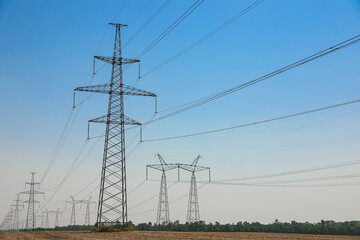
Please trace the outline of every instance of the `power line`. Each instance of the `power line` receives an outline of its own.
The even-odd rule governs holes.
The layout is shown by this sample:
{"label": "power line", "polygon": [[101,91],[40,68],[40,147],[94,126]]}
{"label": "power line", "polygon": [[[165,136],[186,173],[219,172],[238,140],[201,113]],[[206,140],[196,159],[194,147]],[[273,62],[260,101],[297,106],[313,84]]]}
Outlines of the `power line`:
{"label": "power line", "polygon": [[332,176],[328,176],[311,178],[294,179],[288,180],[269,181],[267,182],[256,182],[256,184],[270,184],[289,183],[298,183],[309,182],[326,181],[344,179],[360,178],[360,173],[356,173],[354,174],[348,174]]}
{"label": "power line", "polygon": [[355,165],[360,164],[360,160],[355,160],[353,161],[343,162],[327,165],[316,167],[302,169],[289,171],[282,172],[270,174],[261,175],[248,177],[238,178],[226,179],[222,179],[211,182],[225,182],[242,181],[260,179],[276,177],[283,176],[298,174],[311,172],[325,170],[342,167]]}
{"label": "power line", "polygon": [[189,8],[177,19],[162,33],[151,43],[141,52],[140,52],[136,58],[136,59],[140,59],[142,57],[149,51],[154,47],[166,36],[174,29],[184,20],[195,10],[206,0],[198,0]]}
{"label": "power line", "polygon": [[[157,208],[152,208],[152,209],[141,212],[136,213],[132,214],[128,214],[131,216],[136,215],[146,214],[144,213],[152,212],[157,210]],[[179,197],[174,200],[169,202],[169,205],[178,201],[186,197],[188,197],[189,194],[187,194],[189,193],[185,194]],[[208,183],[205,183],[196,189],[199,190],[208,184],[210,182],[206,182]],[[157,180],[153,180],[151,181],[155,181]]]}
{"label": "power line", "polygon": [[348,105],[360,102],[360,98],[355,100],[341,103],[324,107],[314,109],[303,112],[277,117],[260,121],[244,124],[230,127],[213,130],[183,135],[169,137],[163,138],[153,139],[143,140],[143,142],[159,141],[176,139],[190,137],[208,134],[214,133],[231,130],[235,129],[240,128],[257,125],[270,122],[286,119],[308,114],[312,113],[326,110],[339,107]]}
{"label": "power line", "polygon": [[272,188],[276,187],[295,188],[299,187],[303,188],[310,187],[335,187],[352,186],[356,186],[360,185],[360,182],[341,183],[322,184],[314,184],[296,185],[285,185],[287,184],[279,185],[275,185],[261,184],[243,183],[232,183],[214,182],[216,183],[211,182],[211,184],[222,185],[244,186],[267,187],[272,187]]}
{"label": "power line", "polygon": [[174,156],[178,156],[176,157],[182,156],[195,155],[195,154],[211,152],[226,148],[233,147],[249,143],[260,141],[274,137],[289,133],[305,128],[320,124],[325,122],[328,121],[354,113],[359,111],[360,109],[359,109],[352,111],[333,116],[329,118],[328,118],[298,127],[290,129],[290,130],[283,131],[273,134],[266,136],[243,141],[239,143],[228,145],[217,147],[213,147],[213,148],[202,151],[190,152],[181,154],[171,155]]}
{"label": "power line", "polygon": [[[138,30],[125,42],[122,48],[125,49],[127,45],[131,42],[147,27],[156,17],[170,2],[172,0],[166,0],[155,12]],[[150,3],[149,6],[151,3],[150,1]],[[144,11],[146,8],[143,10]]]}
{"label": "power line", "polygon": [[137,16],[134,17],[132,21],[129,21],[131,22],[127,25],[131,26],[145,11],[154,1],[155,0],[151,0],[140,12]]}
{"label": "power line", "polygon": [[200,39],[183,50],[168,59],[152,69],[142,75],[142,77],[144,77],[159,69],[169,63],[176,59],[203,42],[218,32],[232,23],[245,14],[253,9],[265,0],[258,0],[252,4],[245,9],[240,12],[212,31],[210,32]]}
{"label": "power line", "polygon": [[310,56],[279,69],[263,76],[248,82],[217,93],[199,99],[188,103],[182,104],[178,106],[172,108],[177,108],[186,105],[191,105],[180,109],[147,122],[142,125],[147,124],[167,118],[181,113],[210,102],[250,86],[263,81],[277,75],[317,59],[350,46],[356,44],[360,42],[360,35],[351,38],[347,40],[328,48]]}
{"label": "power line", "polygon": [[110,22],[113,22],[119,14],[120,14],[130,1],[131,0],[127,0],[120,9],[111,20]]}
{"label": "power line", "polygon": [[55,191],[47,201],[37,212],[38,212],[44,209],[47,205],[55,196],[60,189],[61,187],[71,174],[74,168],[80,157],[85,149],[86,145],[87,145],[89,141],[87,138],[83,144],[80,149],[80,150],[74,160],[72,164],[57,187],[56,187]]}

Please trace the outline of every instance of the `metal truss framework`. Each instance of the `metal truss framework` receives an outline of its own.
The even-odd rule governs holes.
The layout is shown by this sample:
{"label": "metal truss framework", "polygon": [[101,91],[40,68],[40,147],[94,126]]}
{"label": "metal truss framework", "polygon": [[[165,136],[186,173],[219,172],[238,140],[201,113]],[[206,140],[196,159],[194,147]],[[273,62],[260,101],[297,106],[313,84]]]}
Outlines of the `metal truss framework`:
{"label": "metal truss framework", "polygon": [[59,214],[60,214],[64,213],[59,210],[61,209],[57,209],[55,212],[54,210],[50,211],[47,208],[43,213],[47,214],[46,215],[45,225],[44,226],[42,222],[43,227],[48,228],[50,227],[49,215],[52,214],[50,215],[55,215],[54,226],[55,227],[59,226]]}
{"label": "metal truss framework", "polygon": [[26,229],[34,229],[36,225],[35,205],[35,203],[39,203],[40,202],[35,200],[35,195],[40,194],[44,194],[45,193],[35,190],[35,186],[40,186],[40,183],[36,183],[34,179],[35,172],[31,172],[32,177],[31,178],[31,182],[27,182],[26,181],[25,186],[28,185],[30,186],[28,191],[20,192],[20,194],[27,194],[29,195],[29,199],[23,203],[28,203],[27,217],[26,220]]}
{"label": "metal truss framework", "polygon": [[196,165],[201,157],[199,154],[195,159],[192,164],[187,164],[177,163],[167,164],[159,154],[157,154],[161,164],[146,165],[146,179],[148,179],[148,168],[150,168],[161,171],[163,172],[161,180],[159,199],[157,217],[156,224],[166,224],[170,222],[169,215],[169,209],[167,189],[166,178],[165,171],[176,169],[178,169],[178,181],[180,181],[180,169],[191,172],[191,179],[190,186],[188,207],[187,216],[187,222],[191,223],[200,221],[200,216],[198,199],[196,179],[195,173],[200,171],[209,170],[209,182],[210,180],[210,167],[198,166]]}
{"label": "metal truss framework", "polygon": [[109,23],[116,28],[113,56],[109,57],[95,56],[95,59],[101,60],[112,65],[111,79],[109,83],[92,86],[82,87],[76,88],[75,91],[82,91],[109,94],[109,98],[107,115],[91,120],[89,122],[106,123],[106,128],[105,139],[99,198],[97,214],[97,225],[105,225],[124,224],[128,222],[127,209],[127,197],[126,174],[125,143],[125,125],[142,125],[124,114],[124,95],[156,97],[156,95],[152,93],[123,84],[123,72],[122,68],[123,64],[129,64],[141,61],[140,60],[123,58],[121,50],[121,38],[120,29],[126,25],[115,23]]}
{"label": "metal truss framework", "polygon": [[156,170],[162,171],[162,175],[161,180],[159,197],[157,215],[156,224],[169,224],[170,222],[169,206],[168,199],[166,176],[165,172],[171,170],[178,168],[178,164],[167,164],[161,156],[159,153],[155,155],[159,158],[160,164],[149,165],[147,166]]}
{"label": "metal truss framework", "polygon": [[15,230],[19,230],[20,228],[20,222],[19,220],[21,212],[20,208],[22,208],[25,206],[22,204],[22,200],[20,198],[20,194],[17,194],[17,197],[15,201],[14,199],[14,204],[10,206],[13,207],[14,207],[14,211],[13,228]]}

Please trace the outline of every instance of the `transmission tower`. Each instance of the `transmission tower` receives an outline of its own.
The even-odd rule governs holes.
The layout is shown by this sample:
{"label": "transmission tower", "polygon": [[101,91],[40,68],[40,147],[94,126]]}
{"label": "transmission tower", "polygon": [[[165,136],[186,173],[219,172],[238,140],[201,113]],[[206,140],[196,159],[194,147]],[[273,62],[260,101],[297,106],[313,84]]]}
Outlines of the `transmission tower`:
{"label": "transmission tower", "polygon": [[187,222],[192,223],[200,221],[200,216],[198,198],[196,179],[195,172],[199,172],[201,171],[208,170],[209,172],[209,182],[210,180],[210,168],[208,167],[197,166],[198,161],[201,157],[202,156],[198,155],[191,165],[187,164],[179,164],[179,168],[191,172],[191,180],[190,185],[189,198],[187,216]]}
{"label": "transmission tower", "polygon": [[8,230],[12,229],[12,210],[10,210],[7,214],[4,220],[4,230]]}
{"label": "transmission tower", "polygon": [[46,217],[45,220],[45,224],[44,226],[43,217],[42,219],[42,227],[47,228],[49,228],[49,216],[50,212],[47,208],[46,211],[43,211],[43,215],[41,216],[44,216],[44,213]]}
{"label": "transmission tower", "polygon": [[60,214],[64,213],[59,211],[61,209],[56,209],[58,210],[54,211],[55,215],[55,226],[54,224],[55,227],[59,226],[59,214]]}
{"label": "transmission tower", "polygon": [[177,163],[173,164],[167,164],[161,156],[159,153],[155,155],[159,158],[160,164],[147,165],[146,171],[147,173],[146,180],[148,177],[148,167],[152,168],[156,170],[162,171],[162,174],[160,186],[159,200],[158,204],[157,217],[156,222],[158,225],[163,224],[169,224],[170,222],[169,210],[168,197],[167,187],[166,176],[165,172],[171,170],[178,168],[178,164]]}
{"label": "transmission tower", "polygon": [[14,221],[15,217],[13,216],[15,216],[14,209],[11,208],[9,214],[9,219],[8,217],[9,225],[9,230],[13,230],[14,228]]}
{"label": "transmission tower", "polygon": [[44,194],[45,193],[35,190],[35,185],[40,186],[40,183],[35,183],[34,177],[35,173],[36,172],[31,172],[32,177],[31,178],[31,182],[26,182],[25,186],[28,185],[30,186],[28,191],[21,192],[20,194],[27,194],[29,195],[29,199],[24,203],[28,203],[28,208],[26,222],[26,229],[34,229],[35,227],[36,218],[35,213],[35,203],[39,203],[40,202],[35,200],[35,195],[40,194]]}
{"label": "transmission tower", "polygon": [[71,204],[72,206],[71,214],[70,225],[76,225],[76,206],[77,202],[71,195],[71,201],[66,201],[65,204],[65,208],[67,204]]}
{"label": "transmission tower", "polygon": [[107,115],[90,120],[89,122],[102,123],[106,123],[106,128],[104,149],[99,198],[96,225],[111,225],[120,223],[124,224],[128,222],[127,211],[127,198],[126,175],[125,142],[125,125],[142,125],[124,114],[124,95],[139,96],[146,96],[155,97],[157,95],[123,84],[123,64],[132,64],[141,60],[123,58],[121,50],[121,39],[120,28],[128,26],[123,24],[113,23],[108,23],[116,28],[113,55],[112,57],[95,56],[94,58],[112,64],[112,69],[111,78],[109,83],[99,85],[82,87],[76,88],[75,91],[82,91],[109,94],[108,111]]}
{"label": "transmission tower", "polygon": [[14,204],[10,206],[14,207],[14,219],[13,226],[14,230],[19,230],[20,228],[20,224],[19,219],[21,211],[20,208],[22,207],[23,209],[24,205],[22,204],[22,200],[20,198],[20,194],[17,194],[17,197],[15,201],[14,199]]}
{"label": "transmission tower", "polygon": [[91,201],[91,197],[92,198],[91,196],[88,200],[80,200],[81,205],[82,204],[85,204],[86,206],[85,222],[84,226],[85,225],[87,226],[90,225],[90,204],[96,204],[96,202],[95,201]]}
{"label": "transmission tower", "polygon": [[55,222],[54,227],[58,226],[59,213],[60,214],[61,214],[63,213],[59,211],[60,209],[55,210],[57,211],[49,211],[47,208],[45,212],[42,212],[46,214],[45,227],[45,228],[49,228],[50,226],[50,222],[49,218],[50,214],[53,215],[55,215]]}

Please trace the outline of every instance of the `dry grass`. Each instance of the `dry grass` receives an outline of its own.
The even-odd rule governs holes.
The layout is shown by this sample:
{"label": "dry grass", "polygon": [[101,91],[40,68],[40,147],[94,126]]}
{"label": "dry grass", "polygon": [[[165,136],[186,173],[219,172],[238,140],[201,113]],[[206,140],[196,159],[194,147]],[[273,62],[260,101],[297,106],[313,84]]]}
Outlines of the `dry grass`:
{"label": "dry grass", "polygon": [[360,237],[342,236],[318,235],[285,234],[269,233],[227,233],[181,232],[148,232],[144,231],[126,232],[115,232],[107,233],[83,231],[45,231],[43,232],[0,232],[0,239],[13,240],[24,240],[22,239],[31,240],[60,239],[83,240],[100,240],[104,239],[117,240],[156,240],[179,240],[177,239],[186,240],[190,239],[203,240],[228,240],[236,239],[245,240],[341,240],[349,239],[350,240],[360,239]]}

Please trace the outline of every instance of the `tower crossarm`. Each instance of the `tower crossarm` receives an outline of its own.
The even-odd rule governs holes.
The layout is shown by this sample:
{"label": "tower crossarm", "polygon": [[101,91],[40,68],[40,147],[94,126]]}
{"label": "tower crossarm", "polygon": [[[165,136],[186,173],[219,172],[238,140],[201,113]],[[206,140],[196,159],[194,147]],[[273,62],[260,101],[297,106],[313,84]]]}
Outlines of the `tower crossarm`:
{"label": "tower crossarm", "polygon": [[179,168],[180,168],[187,171],[192,172],[198,172],[206,170],[207,170],[211,169],[209,167],[199,166],[195,166],[187,164],[179,164]]}
{"label": "tower crossarm", "polygon": [[175,163],[177,164],[165,164],[167,165],[159,164],[147,165],[147,167],[157,170],[162,171],[167,171],[172,170],[178,168],[179,164]]}
{"label": "tower crossarm", "polygon": [[96,59],[101,60],[107,63],[115,64],[118,65],[125,64],[129,64],[133,63],[140,62],[140,60],[134,59],[123,58],[115,57],[96,56],[93,57]]}
{"label": "tower crossarm", "polygon": [[130,86],[123,84],[123,89],[124,95],[139,96],[143,96],[154,97],[158,96],[156,94],[146,91]]}
{"label": "tower crossarm", "polygon": [[[89,121],[89,122],[98,123],[108,123],[109,120],[110,125],[111,124],[116,124],[120,125],[121,123],[121,119],[119,114],[111,114],[110,121],[109,119],[108,121],[108,116],[106,115],[90,120]],[[124,116],[124,124],[127,125],[140,125],[142,124],[138,122],[130,118],[131,117]]]}
{"label": "tower crossarm", "polygon": [[102,84],[90,86],[80,87],[73,89],[76,91],[84,91],[89,92],[102,93],[107,94],[111,93],[110,90],[110,83],[105,83],[107,84]]}
{"label": "tower crossarm", "polygon": [[143,96],[156,97],[157,95],[153,93],[146,91],[130,86],[124,84],[122,85],[123,89],[122,93],[118,90],[111,90],[111,86],[110,83],[105,83],[107,84],[103,84],[88,86],[75,88],[74,91],[81,91],[99,93],[110,94],[121,95],[121,93],[124,95],[139,96]]}

